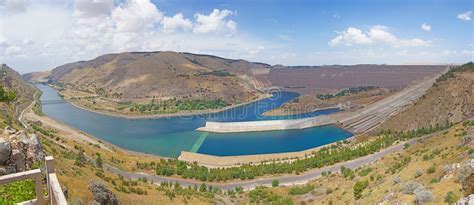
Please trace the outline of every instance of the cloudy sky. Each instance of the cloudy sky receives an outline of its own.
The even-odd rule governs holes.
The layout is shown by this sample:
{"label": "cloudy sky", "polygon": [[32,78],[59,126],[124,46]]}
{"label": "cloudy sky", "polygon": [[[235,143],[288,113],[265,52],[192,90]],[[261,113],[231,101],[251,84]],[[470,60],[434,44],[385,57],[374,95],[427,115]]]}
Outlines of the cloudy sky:
{"label": "cloudy sky", "polygon": [[371,63],[403,64],[412,63],[461,63],[473,60],[474,50],[472,11],[474,6],[473,0],[384,0],[357,0],[349,2],[343,0],[297,1],[251,0],[228,1],[224,0],[75,0],[68,1],[53,0],[0,0],[0,63],[6,63],[22,73],[50,69],[69,62],[91,59],[103,54],[130,51],[161,51],[165,50],[212,54],[230,58],[239,58],[273,64],[296,65],[348,64]]}

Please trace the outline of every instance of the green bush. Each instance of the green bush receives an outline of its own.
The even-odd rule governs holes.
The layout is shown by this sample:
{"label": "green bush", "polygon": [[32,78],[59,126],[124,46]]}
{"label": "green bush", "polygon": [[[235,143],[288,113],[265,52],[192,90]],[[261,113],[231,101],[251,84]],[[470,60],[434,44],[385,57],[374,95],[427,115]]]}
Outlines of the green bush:
{"label": "green bush", "polygon": [[279,185],[279,180],[276,180],[276,179],[272,181],[272,187],[278,187]]}
{"label": "green bush", "polygon": [[459,196],[458,196],[451,191],[449,191],[446,196],[445,195],[444,201],[449,204],[453,204],[457,202],[459,200]]}
{"label": "green bush", "polygon": [[314,185],[309,184],[302,186],[295,186],[291,188],[290,187],[289,194],[294,195],[302,195],[308,193],[313,190],[314,190]]}
{"label": "green bush", "polygon": [[354,198],[359,199],[363,196],[362,195],[363,190],[367,188],[369,184],[370,183],[366,180],[361,180],[363,181],[357,181],[353,187]]}
{"label": "green bush", "polygon": [[0,102],[8,102],[6,103],[13,101],[16,97],[16,92],[12,90],[9,91],[4,89],[4,88],[1,84],[0,86]]}
{"label": "green bush", "polygon": [[269,190],[268,188],[259,186],[253,190],[248,193],[249,198],[251,203],[264,204],[276,204],[289,205],[293,204],[291,198],[279,195]]}

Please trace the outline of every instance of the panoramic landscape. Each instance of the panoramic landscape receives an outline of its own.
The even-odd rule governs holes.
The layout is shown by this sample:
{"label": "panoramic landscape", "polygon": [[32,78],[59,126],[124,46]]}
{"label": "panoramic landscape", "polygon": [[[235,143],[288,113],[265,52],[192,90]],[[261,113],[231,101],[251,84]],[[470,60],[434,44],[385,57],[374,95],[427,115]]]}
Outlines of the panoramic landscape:
{"label": "panoramic landscape", "polygon": [[40,1],[18,0],[2,0],[0,8],[0,204],[96,204],[105,205],[128,204],[421,204],[474,204],[474,27],[471,19],[474,3],[466,0],[456,2],[440,1],[286,1],[102,0]]}

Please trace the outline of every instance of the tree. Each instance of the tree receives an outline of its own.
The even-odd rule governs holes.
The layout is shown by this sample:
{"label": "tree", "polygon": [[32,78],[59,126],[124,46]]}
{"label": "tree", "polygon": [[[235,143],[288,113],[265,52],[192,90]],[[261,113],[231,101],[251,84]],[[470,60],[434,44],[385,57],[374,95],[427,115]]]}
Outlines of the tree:
{"label": "tree", "polygon": [[364,189],[368,187],[369,183],[367,180],[363,180],[361,181],[357,181],[354,186],[353,189],[354,196],[356,199],[360,199],[362,197],[362,193]]}
{"label": "tree", "polygon": [[199,191],[202,192],[206,192],[206,186],[203,182],[200,186]]}
{"label": "tree", "polygon": [[272,187],[278,187],[279,185],[279,180],[276,180],[276,179],[272,181]]}

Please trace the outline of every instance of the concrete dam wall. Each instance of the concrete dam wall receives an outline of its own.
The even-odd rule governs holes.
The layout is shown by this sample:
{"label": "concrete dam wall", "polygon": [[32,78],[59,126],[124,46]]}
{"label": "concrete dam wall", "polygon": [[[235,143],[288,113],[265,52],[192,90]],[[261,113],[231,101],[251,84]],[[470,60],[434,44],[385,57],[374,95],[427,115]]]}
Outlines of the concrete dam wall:
{"label": "concrete dam wall", "polygon": [[300,129],[330,124],[336,123],[330,116],[324,115],[314,117],[302,119],[278,120],[255,121],[241,122],[212,122],[208,121],[205,126],[197,129],[197,130],[202,131],[223,133],[240,132],[265,131],[277,130]]}

